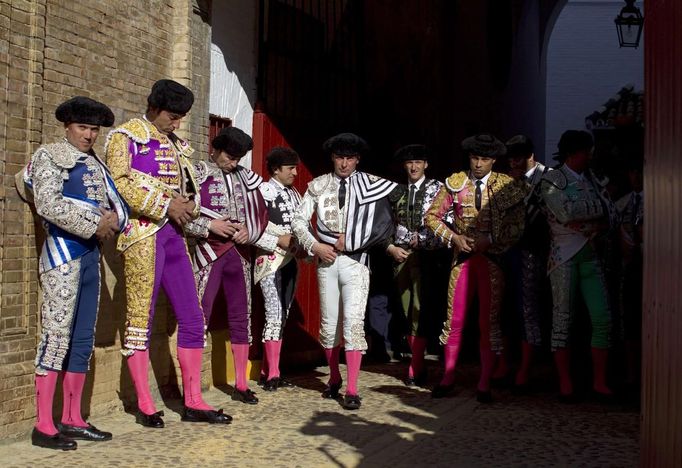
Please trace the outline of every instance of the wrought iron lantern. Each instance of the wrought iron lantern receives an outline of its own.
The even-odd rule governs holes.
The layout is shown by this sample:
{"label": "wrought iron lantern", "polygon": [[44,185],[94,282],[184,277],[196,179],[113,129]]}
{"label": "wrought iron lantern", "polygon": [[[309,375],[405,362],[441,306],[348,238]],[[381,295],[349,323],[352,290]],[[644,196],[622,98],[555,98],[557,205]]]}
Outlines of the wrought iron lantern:
{"label": "wrought iron lantern", "polygon": [[634,5],[635,0],[625,0],[626,6],[622,8],[615,20],[620,47],[629,47],[638,48],[644,23],[644,19],[639,8]]}

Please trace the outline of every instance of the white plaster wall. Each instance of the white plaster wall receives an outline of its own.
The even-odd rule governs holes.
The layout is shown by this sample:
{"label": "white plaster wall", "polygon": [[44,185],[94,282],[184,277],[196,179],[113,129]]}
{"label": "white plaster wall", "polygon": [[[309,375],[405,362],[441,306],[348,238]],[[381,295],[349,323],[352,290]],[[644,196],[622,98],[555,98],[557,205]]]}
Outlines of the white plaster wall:
{"label": "white plaster wall", "polygon": [[[234,125],[252,136],[253,116],[257,93],[256,81],[257,73],[257,2],[252,0],[213,1],[212,22],[211,66],[209,113],[232,119]],[[251,153],[249,152],[239,163],[246,167],[251,167]]]}
{"label": "white plaster wall", "polygon": [[[643,38],[638,49],[619,47],[614,19],[625,4],[622,0],[599,1],[595,0],[583,1],[569,0],[557,20],[549,40],[547,55],[546,140],[545,151],[548,156],[555,152],[558,140],[562,132],[568,129],[584,129],[584,118],[596,110],[626,84],[634,84],[636,91],[644,88]],[[637,6],[644,12],[643,5],[638,1]]]}

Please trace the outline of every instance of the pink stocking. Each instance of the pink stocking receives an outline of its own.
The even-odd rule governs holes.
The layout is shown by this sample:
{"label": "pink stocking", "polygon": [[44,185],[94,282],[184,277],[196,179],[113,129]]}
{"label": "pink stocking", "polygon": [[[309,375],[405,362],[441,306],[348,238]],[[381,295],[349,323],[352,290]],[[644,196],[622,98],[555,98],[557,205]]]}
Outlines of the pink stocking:
{"label": "pink stocking", "polygon": [[147,415],[153,414],[157,412],[154,402],[150,392],[148,379],[149,357],[149,350],[136,350],[131,356],[127,358],[127,364],[136,390],[138,410]]}
{"label": "pink stocking", "polygon": [[445,367],[443,376],[439,385],[448,386],[454,384],[455,372],[455,367],[457,362],[467,310],[470,303],[473,298],[474,286],[470,287],[469,279],[470,268],[472,260],[468,260],[461,265],[459,273],[456,280],[453,295],[451,322],[451,327],[447,342],[444,347],[444,355]]}
{"label": "pink stocking", "polygon": [[455,375],[455,369],[458,357],[459,349],[459,344],[455,345],[446,344],[444,348],[444,354],[445,368],[443,376],[441,380],[440,385],[444,386],[448,386],[453,384]]}
{"label": "pink stocking", "polygon": [[270,341],[265,341],[264,345],[266,353],[267,366],[268,370],[267,378],[269,380],[280,377],[279,365],[282,342],[281,340],[268,340]]}
{"label": "pink stocking", "polygon": [[516,385],[524,385],[528,383],[528,376],[532,359],[534,348],[531,344],[526,341],[522,341],[521,346],[522,353],[520,366],[516,375],[515,382]]}
{"label": "pink stocking", "polygon": [[47,375],[36,375],[35,379],[36,403],[36,423],[35,428],[42,433],[49,435],[53,435],[58,432],[54,424],[52,416],[52,408],[58,373],[55,371],[47,371]]}
{"label": "pink stocking", "polygon": [[234,359],[235,373],[235,388],[240,391],[244,391],[248,389],[246,372],[249,352],[249,344],[233,344],[231,346]]}
{"label": "pink stocking", "polygon": [[361,365],[362,355],[362,351],[345,351],[347,370],[347,382],[346,395],[358,395],[357,384]]}
{"label": "pink stocking", "polygon": [[490,391],[490,380],[493,372],[495,361],[495,353],[490,348],[489,341],[487,339],[485,343],[480,345],[480,354],[481,366],[480,377],[477,389],[485,392]]}
{"label": "pink stocking", "polygon": [[415,336],[413,335],[408,335],[406,338],[407,341],[410,349],[410,351],[412,354],[412,360],[409,367],[408,368],[408,377],[410,378],[414,378],[414,372],[412,363],[414,362],[414,344]]}
{"label": "pink stocking", "polygon": [[593,362],[593,387],[594,391],[601,394],[610,395],[613,393],[608,386],[606,376],[607,373],[608,349],[602,349],[593,347],[591,351]]}
{"label": "pink stocking", "polygon": [[82,394],[87,374],[83,373],[67,372],[63,373],[63,409],[61,423],[68,425],[82,427],[86,427],[89,425],[82,419],[81,406]]}
{"label": "pink stocking", "polygon": [[325,353],[330,369],[330,375],[328,383],[331,384],[335,384],[341,382],[342,379],[339,368],[340,348],[341,347],[337,346],[332,348],[325,348]]}
{"label": "pink stocking", "polygon": [[267,358],[267,346],[264,345],[268,342],[264,343],[263,357],[261,363],[260,375],[260,379],[263,381],[267,380],[269,373]]}
{"label": "pink stocking", "polygon": [[554,358],[559,376],[560,386],[560,393],[563,395],[570,395],[573,393],[573,389],[570,371],[570,350],[567,348],[558,348],[554,353]]}
{"label": "pink stocking", "polygon": [[412,355],[410,366],[408,372],[408,376],[412,378],[419,377],[419,376],[423,369],[424,360],[424,356],[426,348],[427,343],[425,338],[414,336],[410,344]]}
{"label": "pink stocking", "polygon": [[182,376],[184,399],[185,406],[189,408],[201,410],[210,410],[214,409],[203,401],[201,390],[201,373],[203,348],[187,348],[177,347],[178,360],[180,365]]}

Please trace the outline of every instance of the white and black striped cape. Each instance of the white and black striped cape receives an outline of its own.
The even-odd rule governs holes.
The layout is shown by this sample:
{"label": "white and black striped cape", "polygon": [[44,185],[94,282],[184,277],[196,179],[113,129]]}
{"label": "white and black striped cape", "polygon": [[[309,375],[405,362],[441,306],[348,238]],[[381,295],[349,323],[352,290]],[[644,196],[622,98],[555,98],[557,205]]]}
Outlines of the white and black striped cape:
{"label": "white and black striped cape", "polygon": [[[346,199],[345,248],[347,255],[367,265],[368,257],[366,252],[370,247],[387,241],[393,233],[394,225],[390,203],[387,196],[399,184],[382,178],[362,172],[357,172],[348,178],[348,187]],[[317,232],[321,241],[333,245],[336,241],[336,236],[325,225],[319,216],[317,222]]]}
{"label": "white and black striped cape", "polygon": [[[261,236],[268,222],[266,206],[258,187],[263,181],[262,177],[253,171],[240,167],[229,175],[222,176],[237,178],[242,195],[236,198],[239,210],[242,203],[246,217],[243,221],[247,228],[248,234],[247,244],[254,244]],[[202,268],[217,259],[234,245],[229,242],[210,233],[206,240],[199,240],[195,249],[197,261]],[[202,215],[212,219],[221,219],[223,215],[203,205],[200,210]],[[202,174],[199,178],[201,184],[206,180],[206,176]],[[202,202],[205,202],[205,197],[202,197]],[[237,189],[236,183],[232,188]]]}

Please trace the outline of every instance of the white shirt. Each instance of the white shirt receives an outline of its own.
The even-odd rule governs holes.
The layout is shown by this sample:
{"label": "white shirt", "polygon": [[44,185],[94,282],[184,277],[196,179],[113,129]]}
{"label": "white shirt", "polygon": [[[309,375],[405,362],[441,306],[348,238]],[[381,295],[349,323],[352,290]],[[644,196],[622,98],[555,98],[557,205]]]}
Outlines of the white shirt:
{"label": "white shirt", "polygon": [[410,183],[408,180],[408,188],[412,186],[413,184],[415,187],[415,191],[418,191],[421,187],[425,181],[425,175],[423,175],[419,180],[413,183]]}
{"label": "white shirt", "polygon": [[538,163],[536,163],[532,168],[528,170],[525,174],[526,179],[529,180],[531,179],[534,173],[538,167]]}
{"label": "white shirt", "polygon": [[481,190],[482,190],[486,187],[487,183],[488,180],[492,172],[487,173],[484,177],[480,179],[475,178],[471,172],[469,176],[469,177],[472,182],[476,185],[476,183],[479,179],[482,182],[481,186]]}

